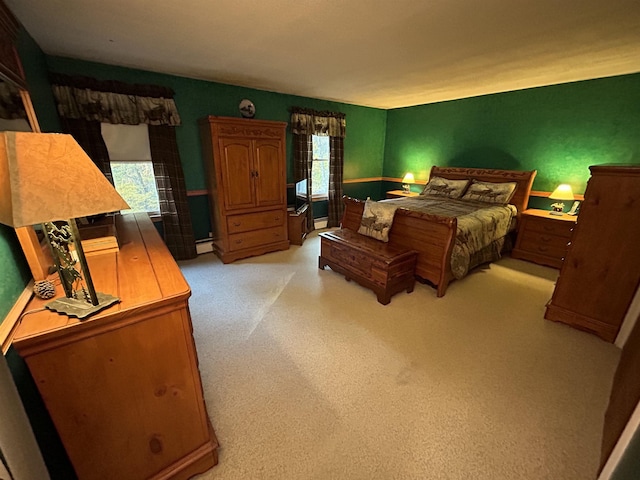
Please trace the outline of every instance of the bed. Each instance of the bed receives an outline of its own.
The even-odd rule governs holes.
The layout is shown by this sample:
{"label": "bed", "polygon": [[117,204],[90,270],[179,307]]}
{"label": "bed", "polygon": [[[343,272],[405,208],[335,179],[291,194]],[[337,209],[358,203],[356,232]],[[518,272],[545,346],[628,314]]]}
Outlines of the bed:
{"label": "bed", "polygon": [[[435,209],[425,201],[430,195],[384,201],[398,207],[393,218],[393,222],[388,234],[389,243],[418,252],[415,274],[419,280],[430,283],[436,288],[438,297],[443,296],[451,280],[461,278],[478,265],[498,259],[505,248],[510,247],[509,235],[516,230],[520,213],[526,209],[536,171],[526,171],[433,166],[431,170],[430,179],[440,178],[450,180],[473,180],[477,188],[482,182],[499,183],[514,183],[515,187],[507,206],[496,203],[484,220],[482,213],[467,212],[459,203],[471,203],[475,200],[487,200],[483,198],[448,199]],[[360,226],[366,201],[344,197],[345,210],[342,220],[342,227],[357,231]],[[488,222],[495,231],[495,237],[488,243],[484,240],[468,239],[473,236],[465,226],[469,224]],[[469,260],[461,260],[459,254],[465,250]]]}

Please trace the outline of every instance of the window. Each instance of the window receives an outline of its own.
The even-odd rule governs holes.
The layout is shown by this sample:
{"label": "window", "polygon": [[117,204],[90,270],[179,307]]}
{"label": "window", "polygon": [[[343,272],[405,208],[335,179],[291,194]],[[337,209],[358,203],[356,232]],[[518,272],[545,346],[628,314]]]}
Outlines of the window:
{"label": "window", "polygon": [[312,135],[313,151],[312,177],[311,181],[313,197],[315,199],[328,199],[329,177],[329,136],[322,136]]}
{"label": "window", "polygon": [[101,123],[101,132],[109,153],[110,163],[115,187],[132,209],[122,212],[137,211],[144,211],[152,213],[160,213],[159,200],[149,145],[148,129],[146,124],[134,125],[117,125],[106,123]]}

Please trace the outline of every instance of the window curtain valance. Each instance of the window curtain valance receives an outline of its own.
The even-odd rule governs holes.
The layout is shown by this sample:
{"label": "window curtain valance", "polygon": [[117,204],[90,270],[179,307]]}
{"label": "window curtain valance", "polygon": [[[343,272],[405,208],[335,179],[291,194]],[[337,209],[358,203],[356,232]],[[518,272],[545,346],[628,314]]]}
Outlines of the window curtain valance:
{"label": "window curtain valance", "polygon": [[67,119],[79,119],[117,124],[136,125],[142,123],[153,125],[164,125],[175,126],[180,125],[181,121],[173,97],[174,93],[171,89],[159,86],[135,84],[131,85],[116,81],[101,81],[86,77],[81,77],[52,74],[51,78],[52,88],[60,117]]}
{"label": "window curtain valance", "polygon": [[297,107],[291,108],[291,129],[294,134],[328,136],[341,138],[345,138],[346,124],[346,115],[340,112],[318,111]]}

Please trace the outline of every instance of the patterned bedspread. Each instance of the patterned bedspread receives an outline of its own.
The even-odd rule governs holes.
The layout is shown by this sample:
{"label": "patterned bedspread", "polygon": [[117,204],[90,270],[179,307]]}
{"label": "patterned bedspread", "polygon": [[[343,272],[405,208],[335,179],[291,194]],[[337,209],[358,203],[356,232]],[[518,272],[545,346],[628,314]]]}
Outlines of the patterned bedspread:
{"label": "patterned bedspread", "polygon": [[515,228],[517,208],[512,205],[495,205],[482,202],[454,199],[429,195],[419,195],[421,196],[386,200],[384,202],[393,202],[397,207],[448,217],[457,217],[457,229],[456,240],[452,251],[451,266],[453,276],[457,279],[464,277],[471,268],[482,263],[500,258],[500,253],[506,234]]}

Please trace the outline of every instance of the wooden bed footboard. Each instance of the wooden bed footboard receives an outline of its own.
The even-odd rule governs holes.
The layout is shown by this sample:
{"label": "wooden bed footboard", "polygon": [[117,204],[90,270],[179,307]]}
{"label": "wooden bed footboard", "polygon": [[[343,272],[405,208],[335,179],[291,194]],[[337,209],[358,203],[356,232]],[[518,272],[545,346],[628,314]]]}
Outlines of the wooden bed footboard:
{"label": "wooden bed footboard", "polygon": [[[400,208],[396,211],[392,227],[389,233],[389,243],[418,252],[415,274],[421,279],[436,286],[438,298],[443,296],[452,277],[450,263],[457,227],[457,219],[412,211]],[[357,232],[362,217],[365,201],[344,196],[345,209],[342,221],[342,227]]]}

